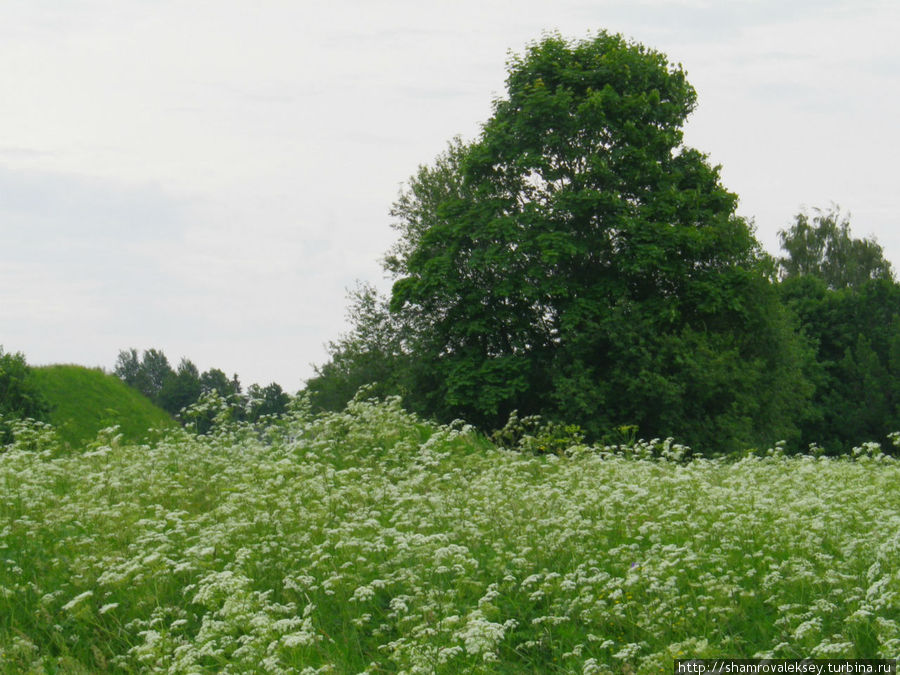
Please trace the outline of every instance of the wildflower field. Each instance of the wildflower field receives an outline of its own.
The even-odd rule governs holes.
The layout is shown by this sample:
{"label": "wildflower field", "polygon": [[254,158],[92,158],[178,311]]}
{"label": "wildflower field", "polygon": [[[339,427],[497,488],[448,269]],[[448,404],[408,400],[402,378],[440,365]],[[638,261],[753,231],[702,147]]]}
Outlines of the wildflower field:
{"label": "wildflower field", "polygon": [[900,648],[900,462],[867,445],[850,458],[785,457],[778,452],[739,459],[681,459],[681,448],[665,442],[610,448],[573,447],[561,454],[541,455],[498,449],[464,426],[436,427],[404,413],[396,402],[353,401],[344,413],[312,416],[298,404],[287,418],[264,428],[223,424],[204,437],[177,429],[143,445],[123,444],[110,431],[79,453],[66,452],[41,425],[20,428],[16,442],[0,453],[0,673],[168,672],[173,673],[671,673],[673,658],[719,656],[834,657],[898,657]]}

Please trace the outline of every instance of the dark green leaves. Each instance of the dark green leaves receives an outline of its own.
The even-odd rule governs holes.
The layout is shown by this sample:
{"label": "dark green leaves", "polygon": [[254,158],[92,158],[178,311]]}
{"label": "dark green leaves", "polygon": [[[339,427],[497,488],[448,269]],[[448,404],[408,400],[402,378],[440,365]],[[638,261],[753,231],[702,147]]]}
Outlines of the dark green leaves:
{"label": "dark green leaves", "polygon": [[893,280],[893,275],[890,263],[884,258],[882,248],[872,239],[855,239],[850,236],[849,218],[841,213],[837,206],[828,211],[816,210],[811,218],[807,212],[797,213],[793,226],[779,232],[782,247],[788,254],[779,261],[784,278],[806,275],[816,276],[821,279],[832,289],[859,287],[869,280],[878,279]]}
{"label": "dark green leaves", "polygon": [[45,420],[50,411],[50,406],[31,378],[31,371],[22,353],[5,353],[0,345],[0,446],[11,440],[11,422],[18,419],[29,418]]}
{"label": "dark green leaves", "polygon": [[401,236],[387,267],[396,276],[390,310],[408,329],[408,355],[428,365],[433,377],[413,383],[407,399],[426,400],[425,411],[497,427],[512,409],[577,423],[599,437],[609,425],[638,424],[644,435],[672,435],[723,449],[793,434],[791,415],[805,395],[801,386],[798,404],[774,391],[789,377],[804,381],[796,364],[776,372],[772,367],[795,338],[762,271],[758,245],[746,223],[734,214],[736,197],[721,186],[718,172],[700,152],[681,146],[681,128],[697,97],[682,72],[659,54],[615,35],[603,34],[575,43],[551,35],[510,60],[506,96],[498,101],[480,136],[468,146],[456,141],[432,168],[421,168],[394,208]]}

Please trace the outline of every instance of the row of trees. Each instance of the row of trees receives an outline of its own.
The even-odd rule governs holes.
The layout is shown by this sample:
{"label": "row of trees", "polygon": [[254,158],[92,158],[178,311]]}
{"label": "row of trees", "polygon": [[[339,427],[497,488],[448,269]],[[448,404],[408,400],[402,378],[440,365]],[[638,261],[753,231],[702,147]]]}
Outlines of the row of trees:
{"label": "row of trees", "polygon": [[290,397],[276,382],[263,387],[252,383],[244,393],[237,375],[228,378],[222,370],[213,368],[201,373],[190,360],[183,358],[176,369],[172,368],[168,359],[161,350],[149,349],[140,354],[133,348],[119,352],[114,372],[122,380],[139,391],[156,404],[173,415],[196,403],[205,395],[213,393],[225,400],[231,408],[233,418],[254,422],[267,415],[280,415],[286,410]]}
{"label": "row of trees", "polygon": [[604,32],[574,43],[552,34],[509,61],[506,93],[474,142],[453,141],[433,165],[420,167],[391,210],[400,238],[383,262],[394,283],[388,298],[363,285],[351,297],[351,332],[330,344],[330,357],[306,386],[315,407],[340,408],[362,384],[374,383],[376,394],[400,394],[408,408],[443,421],[460,417],[488,429],[501,427],[512,411],[580,425],[594,441],[627,424],[644,437],[674,437],[701,450],[722,451],[765,446],[779,440],[827,443],[831,449],[894,431],[900,400],[893,391],[898,292],[880,248],[873,241],[853,239],[839,211],[800,214],[781,239],[787,255],[779,261],[761,249],[750,223],[736,214],[737,197],[722,186],[718,171],[703,154],[682,144],[682,127],[697,98],[682,69],[655,51]]}
{"label": "row of trees", "polygon": [[836,209],[808,214],[798,214],[792,227],[779,233],[786,255],[779,260],[781,282],[778,286],[782,300],[796,314],[803,334],[809,341],[814,354],[806,373],[814,387],[809,409],[800,423],[803,441],[819,443],[831,451],[845,450],[864,440],[882,440],[890,432],[900,430],[900,286],[895,281],[890,263],[884,258],[882,248],[873,240],[851,237],[849,219]]}

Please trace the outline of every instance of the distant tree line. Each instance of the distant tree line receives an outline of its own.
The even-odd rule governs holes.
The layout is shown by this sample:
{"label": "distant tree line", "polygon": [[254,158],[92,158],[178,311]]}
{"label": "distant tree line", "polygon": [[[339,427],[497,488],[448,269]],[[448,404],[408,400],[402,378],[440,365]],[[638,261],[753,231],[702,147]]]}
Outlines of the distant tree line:
{"label": "distant tree line", "polygon": [[[176,370],[172,368],[168,359],[162,351],[157,349],[147,349],[140,355],[135,348],[119,352],[114,372],[124,382],[138,390],[157,405],[173,415],[177,415],[183,410],[199,402],[202,397],[214,394],[223,400],[230,409],[232,419],[253,422],[265,416],[284,414],[291,397],[275,382],[263,387],[254,383],[244,391],[236,374],[229,378],[221,369],[213,368],[201,373],[194,363],[183,357]],[[211,424],[211,420],[200,420],[198,430],[203,431]],[[192,422],[198,423],[196,415]]]}
{"label": "distant tree line", "polygon": [[487,430],[502,428],[512,412],[579,426],[590,440],[614,439],[623,426],[646,438],[671,436],[704,452],[737,451],[785,440],[798,449],[814,442],[835,453],[900,428],[900,290],[876,241],[851,237],[848,218],[837,209],[801,213],[780,236],[785,255],[779,259],[763,251],[749,222],[736,214],[737,196],[724,188],[705,155],[682,144],[682,127],[697,98],[683,71],[659,53],[603,31],[580,42],[549,35],[509,61],[506,96],[495,100],[491,117],[473,142],[454,141],[433,165],[419,168],[391,210],[400,238],[383,262],[394,283],[387,298],[363,284],[350,295],[351,331],[329,345],[330,358],[306,384],[314,407],[338,410],[366,383],[374,394],[399,394],[409,409],[445,422],[460,417]]}

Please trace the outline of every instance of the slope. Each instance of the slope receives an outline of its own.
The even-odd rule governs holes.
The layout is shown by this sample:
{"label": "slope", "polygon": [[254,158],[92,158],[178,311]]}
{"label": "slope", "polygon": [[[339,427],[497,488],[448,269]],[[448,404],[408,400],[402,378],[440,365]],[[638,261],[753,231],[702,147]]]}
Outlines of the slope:
{"label": "slope", "polygon": [[168,414],[116,377],[101,370],[75,365],[52,365],[32,368],[32,378],[52,407],[50,421],[58,430],[63,440],[75,447],[95,438],[99,430],[114,425],[119,425],[123,437],[130,441],[142,441],[151,428],[172,427],[175,423]]}

